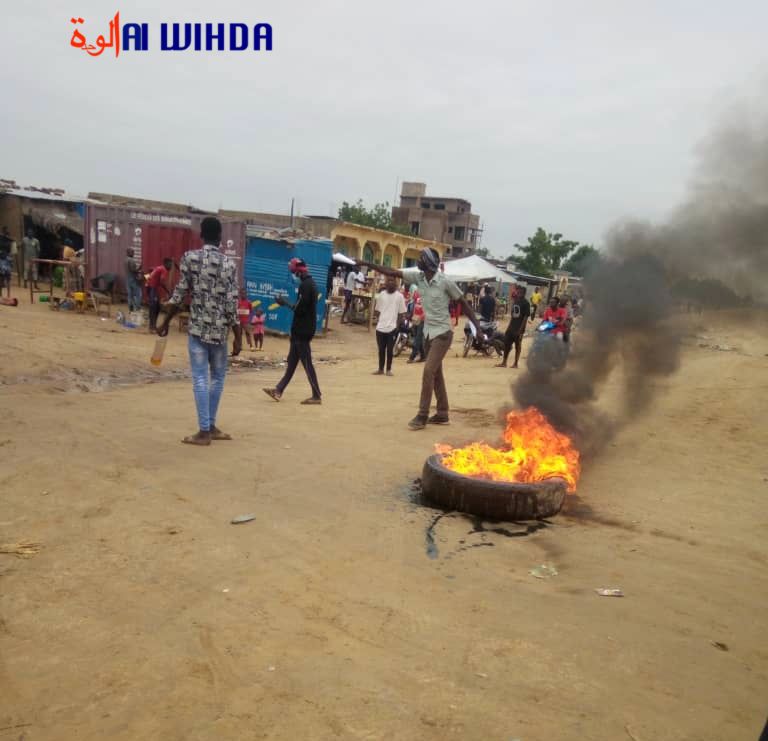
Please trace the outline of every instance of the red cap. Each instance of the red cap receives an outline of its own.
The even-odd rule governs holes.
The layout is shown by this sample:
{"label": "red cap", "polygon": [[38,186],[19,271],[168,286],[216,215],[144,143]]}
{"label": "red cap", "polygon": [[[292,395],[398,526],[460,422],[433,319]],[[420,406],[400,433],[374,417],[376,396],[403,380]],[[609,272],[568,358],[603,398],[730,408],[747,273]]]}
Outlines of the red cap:
{"label": "red cap", "polygon": [[294,273],[303,272],[307,272],[307,268],[306,264],[302,259],[298,258],[292,258],[289,262],[289,268],[290,272]]}

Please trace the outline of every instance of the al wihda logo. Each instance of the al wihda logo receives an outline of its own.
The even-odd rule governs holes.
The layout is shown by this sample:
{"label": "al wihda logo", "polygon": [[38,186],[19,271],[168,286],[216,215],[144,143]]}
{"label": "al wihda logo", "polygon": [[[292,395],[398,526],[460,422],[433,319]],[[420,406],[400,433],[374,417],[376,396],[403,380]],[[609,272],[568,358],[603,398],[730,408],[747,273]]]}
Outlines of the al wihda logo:
{"label": "al wihda logo", "polygon": [[[183,23],[161,23],[159,33],[160,51],[176,52],[191,51],[230,51],[234,52],[251,51],[272,51],[273,45],[272,26],[267,23],[248,24],[244,23],[212,23],[187,22]],[[126,23],[121,26],[119,10],[109,22],[109,35],[99,34],[92,44],[79,27],[86,21],[80,16],[69,19],[75,26],[69,45],[94,57],[99,56],[107,49],[113,50],[116,58],[122,52],[133,51],[144,52],[149,50],[151,42],[149,23]]]}

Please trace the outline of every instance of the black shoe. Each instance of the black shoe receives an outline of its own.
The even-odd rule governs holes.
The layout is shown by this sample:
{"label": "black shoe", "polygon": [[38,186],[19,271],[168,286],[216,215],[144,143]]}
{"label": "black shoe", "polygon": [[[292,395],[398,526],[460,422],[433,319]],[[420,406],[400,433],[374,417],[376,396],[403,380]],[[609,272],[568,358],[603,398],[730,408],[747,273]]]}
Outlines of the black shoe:
{"label": "black shoe", "polygon": [[427,420],[427,424],[446,425],[450,423],[449,417],[446,415],[435,414]]}
{"label": "black shoe", "polygon": [[427,423],[427,416],[417,415],[408,424],[409,429],[414,430],[421,430],[425,428]]}

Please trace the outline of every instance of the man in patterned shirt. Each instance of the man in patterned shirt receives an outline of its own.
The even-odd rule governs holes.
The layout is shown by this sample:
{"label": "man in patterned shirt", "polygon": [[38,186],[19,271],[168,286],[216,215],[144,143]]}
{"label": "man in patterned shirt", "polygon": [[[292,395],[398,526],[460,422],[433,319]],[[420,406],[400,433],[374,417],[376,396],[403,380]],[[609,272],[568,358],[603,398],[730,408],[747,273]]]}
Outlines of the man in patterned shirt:
{"label": "man in patterned shirt", "polygon": [[235,263],[218,250],[221,239],[221,223],[215,217],[205,217],[201,223],[202,249],[185,252],[180,265],[180,279],[168,303],[166,317],[157,328],[157,334],[162,337],[167,335],[170,321],[179,310],[187,294],[191,296],[188,344],[199,430],[196,434],[183,439],[183,443],[206,446],[213,440],[231,440],[230,436],[220,430],[216,425],[216,418],[227,369],[227,339],[230,327],[235,333],[235,347],[239,353],[241,334],[237,312],[238,292]]}

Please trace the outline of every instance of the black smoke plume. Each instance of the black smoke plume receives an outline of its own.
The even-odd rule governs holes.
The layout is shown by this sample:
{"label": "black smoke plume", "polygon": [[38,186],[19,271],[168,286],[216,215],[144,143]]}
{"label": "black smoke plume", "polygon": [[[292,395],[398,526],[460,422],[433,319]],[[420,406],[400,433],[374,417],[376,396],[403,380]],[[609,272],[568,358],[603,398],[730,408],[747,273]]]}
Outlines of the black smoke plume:
{"label": "black smoke plume", "polygon": [[[764,121],[742,119],[738,124],[732,121],[720,127],[699,149],[700,160],[688,198],[665,224],[656,225],[631,222],[619,225],[610,232],[603,258],[584,282],[586,309],[565,367],[556,371],[566,347],[554,340],[529,351],[527,371],[512,389],[518,406],[536,405],[555,426],[572,436],[584,455],[589,455],[600,448],[620,424],[649,408],[661,382],[679,367],[681,337],[674,320],[676,309],[671,288],[686,282],[715,280],[742,296],[764,298],[768,279],[768,127]],[[621,413],[609,419],[595,406],[609,380],[621,390]]]}

